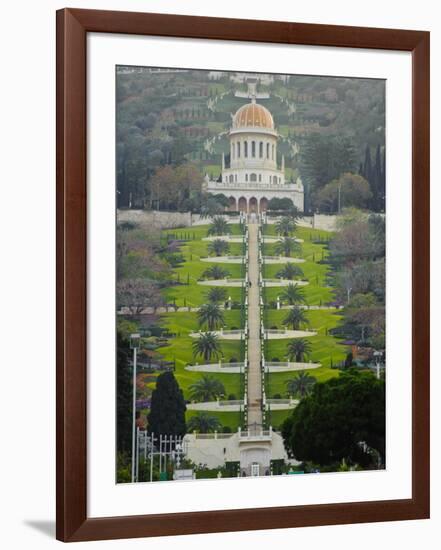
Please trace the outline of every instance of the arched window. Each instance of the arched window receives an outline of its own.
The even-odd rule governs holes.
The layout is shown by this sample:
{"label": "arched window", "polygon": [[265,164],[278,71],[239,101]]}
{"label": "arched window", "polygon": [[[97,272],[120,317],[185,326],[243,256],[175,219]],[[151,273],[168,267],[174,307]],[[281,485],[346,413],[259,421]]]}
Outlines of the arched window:
{"label": "arched window", "polygon": [[272,148],[272,160],[274,160],[274,155],[275,147],[273,143]]}
{"label": "arched window", "polygon": [[230,175],[229,178],[230,183],[234,182],[233,181],[233,175]]}
{"label": "arched window", "polygon": [[259,182],[263,181],[262,180],[262,176],[263,175],[259,174]]}
{"label": "arched window", "polygon": [[245,181],[248,182],[248,174],[245,174]]}
{"label": "arched window", "polygon": [[248,143],[246,140],[244,143],[244,157],[248,157]]}
{"label": "arched window", "polygon": [[266,158],[270,159],[269,158],[270,154],[269,152],[270,144],[268,143],[266,143]]}
{"label": "arched window", "polygon": [[252,141],[251,145],[252,157],[255,157],[256,155],[256,142],[254,141]]}
{"label": "arched window", "polygon": [[237,158],[240,158],[241,154],[241,151],[240,142],[237,142]]}
{"label": "arched window", "polygon": [[257,180],[257,175],[255,173],[251,173],[253,174],[250,174],[250,181],[252,182],[256,182]]}
{"label": "arched window", "polygon": [[263,156],[263,142],[260,142],[259,145],[259,158],[262,158]]}

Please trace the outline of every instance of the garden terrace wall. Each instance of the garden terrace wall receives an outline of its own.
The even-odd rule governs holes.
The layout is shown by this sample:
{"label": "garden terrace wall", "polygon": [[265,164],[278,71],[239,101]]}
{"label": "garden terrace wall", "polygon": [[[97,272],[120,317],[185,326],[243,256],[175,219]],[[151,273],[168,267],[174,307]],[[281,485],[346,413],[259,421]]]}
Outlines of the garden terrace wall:
{"label": "garden terrace wall", "polygon": [[149,211],[145,210],[139,210],[123,209],[117,211],[117,215],[118,223],[122,223],[126,222],[135,224],[142,228],[148,229],[152,227],[160,229],[184,227],[188,227],[192,225],[192,213],[190,212]]}

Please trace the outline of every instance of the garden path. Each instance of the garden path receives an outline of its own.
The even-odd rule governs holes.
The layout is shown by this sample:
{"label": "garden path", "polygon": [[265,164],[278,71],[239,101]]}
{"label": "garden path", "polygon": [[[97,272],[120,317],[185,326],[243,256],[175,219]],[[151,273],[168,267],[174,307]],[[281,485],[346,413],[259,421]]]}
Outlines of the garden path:
{"label": "garden path", "polygon": [[248,359],[249,363],[248,372],[248,385],[247,389],[248,403],[248,426],[257,425],[262,425],[262,410],[261,355],[260,328],[260,303],[259,280],[258,249],[258,224],[252,220],[248,225],[248,269],[250,285],[248,295]]}

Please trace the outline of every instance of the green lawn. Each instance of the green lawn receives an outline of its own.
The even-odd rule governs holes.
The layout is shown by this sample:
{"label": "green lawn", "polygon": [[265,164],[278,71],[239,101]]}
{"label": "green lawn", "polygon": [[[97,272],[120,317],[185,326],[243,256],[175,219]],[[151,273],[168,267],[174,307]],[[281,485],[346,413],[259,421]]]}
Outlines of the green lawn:
{"label": "green lawn", "polygon": [[[173,270],[174,278],[179,284],[171,286],[163,291],[168,303],[175,301],[177,306],[197,307],[206,302],[205,295],[209,288],[198,284],[203,271],[212,264],[199,261],[208,255],[207,248],[209,241],[201,240],[207,235],[208,225],[163,231],[163,240],[168,234],[171,238],[188,239],[178,250],[185,258],[183,264]],[[160,324],[177,336],[168,339],[168,344],[158,350],[166,360],[175,362],[176,368],[175,375],[186,399],[190,398],[189,387],[205,374],[185,370],[185,366],[195,362],[192,351],[193,340],[188,333],[198,330],[197,312],[171,312],[160,316]],[[309,284],[303,288],[308,305],[319,305],[333,300],[332,288],[325,288],[329,265],[318,263],[327,256],[326,243],[332,233],[298,227],[296,237],[303,239],[301,256],[307,261],[300,265]],[[310,327],[317,331],[319,335],[309,338],[312,345],[311,361],[322,363],[322,367],[309,371],[319,382],[338,375],[339,371],[330,367],[343,359],[348,350],[327,332],[338,324],[341,318],[337,310],[307,310]],[[239,374],[214,373],[213,376],[223,382],[225,389],[225,398],[232,394],[239,399],[243,397],[243,382]],[[271,398],[276,394],[286,395],[286,381],[297,373],[280,373],[267,376],[266,395]],[[282,361],[286,360],[286,347],[289,339],[265,341],[265,356],[267,360],[278,359]],[[238,341],[221,340],[223,361],[242,360],[242,344]],[[265,327],[281,327],[288,310],[267,309],[264,314]],[[234,430],[241,424],[241,413],[208,413],[217,417],[223,426],[227,426]],[[224,311],[226,328],[241,328],[242,311],[238,310]],[[245,268],[240,264],[217,264],[228,270],[232,278],[243,278]],[[269,423],[278,428],[291,411],[276,411],[270,414]],[[265,304],[274,301],[281,292],[282,288],[271,288],[264,291]],[[283,265],[268,265],[264,267],[264,278],[274,278]],[[242,302],[242,288],[227,287],[228,293],[234,301]],[[240,243],[230,243],[230,255],[242,255],[244,246]],[[264,255],[274,255],[274,244],[267,244],[264,248]],[[274,225],[266,225],[265,234],[275,235]],[[233,234],[240,235],[242,230],[239,225],[231,225]],[[196,413],[188,410],[187,420]]]}
{"label": "green lawn", "polygon": [[[306,303],[310,305],[321,305],[333,300],[332,289],[325,287],[329,266],[318,262],[327,257],[326,241],[331,237],[333,233],[305,228],[298,228],[295,233],[296,237],[303,239],[301,257],[307,261],[299,265],[304,272],[304,278],[308,280],[309,284],[303,288]],[[311,342],[312,350],[309,359],[313,362],[321,363],[323,367],[306,371],[316,378],[318,382],[323,382],[339,374],[339,370],[331,368],[331,364],[335,364],[345,358],[347,351],[346,347],[341,345],[338,340],[327,332],[341,321],[341,316],[338,310],[313,310],[305,312],[310,323],[310,327],[319,333],[315,336],[307,338]],[[265,388],[266,394],[270,398],[277,394],[286,397],[286,381],[296,376],[296,372],[272,374],[268,375]],[[265,344],[265,356],[267,360],[277,359],[281,361],[287,361],[286,350],[289,339],[267,340]],[[264,313],[264,322],[267,327],[284,328],[283,321],[289,310],[266,309]],[[292,411],[274,411],[269,414],[268,423],[279,429],[285,418],[290,415]],[[264,290],[264,299],[266,303],[276,300],[283,290],[282,288],[269,288]],[[264,278],[274,278],[283,265],[265,265],[264,270]],[[266,244],[264,248],[264,255],[274,255],[274,244]],[[264,234],[275,235],[275,225],[266,225]],[[317,243],[321,239],[323,244]]]}
{"label": "green lawn", "polygon": [[[319,369],[315,369],[316,376],[321,380],[324,374],[326,380],[334,371],[330,374],[331,361],[334,364],[344,359],[347,352],[346,347],[340,344],[338,339],[329,334],[329,330],[337,326],[342,317],[337,310],[314,310],[305,312],[310,323],[309,328],[319,334],[306,338],[310,341],[312,348],[311,355],[309,359],[314,362],[320,362],[323,366]],[[267,340],[265,343],[265,356],[269,361],[276,357],[281,361],[287,360],[286,349],[288,343],[291,339],[281,339],[279,340]],[[283,321],[289,310],[267,310],[265,314],[267,326],[271,327],[284,328]],[[270,376],[275,379],[286,375],[275,374]]]}
{"label": "green lawn", "polygon": [[[179,278],[180,284],[166,288],[163,293],[168,303],[174,302],[178,306],[196,307],[206,303],[205,296],[210,287],[199,285],[198,280],[206,269],[213,264],[199,261],[208,256],[207,248],[209,241],[202,240],[207,234],[209,223],[208,225],[163,231],[163,238],[169,237],[180,239],[189,239],[180,248],[179,252],[184,256],[185,260],[183,264],[173,270],[175,281]],[[185,370],[186,364],[203,363],[202,358],[194,359],[192,351],[192,344],[194,339],[189,336],[190,332],[198,330],[197,313],[193,312],[174,312],[162,315],[160,324],[178,335],[170,339],[168,345],[159,350],[166,360],[174,361],[176,365],[175,375],[186,399],[190,398],[189,387],[202,377],[205,373],[194,372]],[[239,400],[243,395],[243,385],[239,374],[231,374],[213,373],[214,377],[222,382],[225,388],[225,398],[232,394]],[[242,346],[240,341],[221,340],[221,348],[224,355],[222,359],[225,363],[232,359],[242,360]],[[241,413],[223,412],[219,413],[211,412],[209,414],[217,417],[223,426],[228,426],[235,431],[241,423]],[[224,312],[226,328],[241,328],[241,310],[232,310]],[[216,264],[230,271],[230,278],[244,278],[244,267],[240,264]],[[228,287],[228,294],[233,301],[242,302],[242,289],[238,287]],[[243,255],[243,245],[240,243],[230,243],[230,255]],[[230,225],[233,235],[242,235],[242,230],[238,224]],[[196,413],[192,411],[187,411],[187,420]]]}
{"label": "green lawn", "polygon": [[[326,258],[328,254],[326,244],[318,244],[312,242],[321,238],[324,242],[333,235],[328,232],[299,227],[295,233],[296,237],[305,240],[301,243],[302,251],[299,257],[306,260],[305,262],[297,265],[304,271],[304,278],[310,283],[303,288],[306,301],[309,305],[323,305],[333,300],[333,294],[332,289],[326,287],[326,278],[330,267],[326,264],[316,263]],[[282,264],[264,265],[264,278],[275,278],[278,271],[279,271],[285,266]],[[283,292],[282,288],[273,287],[265,290],[265,297],[267,302],[273,301],[277,300],[277,296]],[[264,245],[264,255],[274,255],[275,243],[268,243]],[[267,224],[265,228],[265,234],[270,235],[276,235],[275,226]]]}
{"label": "green lawn", "polygon": [[[169,344],[159,350],[166,360],[175,362],[176,366],[175,375],[186,399],[190,399],[189,387],[202,377],[205,373],[196,372],[185,370],[185,366],[196,362],[203,363],[203,359],[193,357],[192,348],[193,338],[189,336],[190,332],[198,331],[197,313],[177,312],[175,313],[168,313],[161,316],[161,325],[177,335],[169,340]],[[225,388],[225,399],[232,393],[239,400],[243,394],[243,388],[241,382],[241,374],[230,374],[214,373],[212,376],[221,381]],[[232,359],[241,360],[241,341],[221,340],[221,349],[223,353],[222,361],[227,362]],[[213,413],[208,414],[218,417],[222,424],[237,428],[239,424],[239,413]],[[240,327],[241,312],[237,310],[225,311],[225,328]],[[188,416],[194,412],[187,412]]]}
{"label": "green lawn", "polygon": [[[331,368],[331,360],[334,365],[345,358],[347,351],[346,346],[341,345],[335,337],[326,334],[326,330],[335,327],[342,317],[334,310],[307,311],[307,316],[310,321],[310,328],[318,331],[318,335],[307,338],[311,344],[312,348],[309,360],[321,363],[323,367],[305,371],[319,382],[323,382],[339,375],[339,370]],[[280,373],[268,375],[265,387],[267,396],[271,398],[277,393],[286,398],[286,381],[296,376],[296,372],[290,373]],[[290,338],[280,340],[266,340],[265,345],[265,356],[267,360],[277,359],[281,361],[287,361],[286,348]],[[269,310],[266,314],[268,318],[269,326],[283,327],[282,322],[289,310]],[[272,411],[268,422],[277,428],[283,421],[292,412],[288,411]]]}
{"label": "green lawn", "polygon": [[201,168],[205,171],[204,172],[210,175],[219,175],[222,169],[221,164],[203,164]]}
{"label": "green lawn", "polygon": [[[175,375],[186,399],[190,399],[189,387],[207,373],[196,372],[185,370],[185,366],[196,362],[203,363],[203,359],[193,357],[192,344],[195,339],[190,336],[190,332],[198,331],[197,313],[178,312],[176,313],[168,313],[161,316],[161,325],[167,328],[170,332],[175,333],[176,337],[170,338],[168,345],[158,349],[167,361],[174,361],[176,365]],[[231,374],[213,373],[214,377],[221,381],[225,388],[225,399],[232,393],[239,399],[242,395],[241,378],[240,374]],[[241,360],[241,344],[239,340],[220,340],[224,363],[234,359]],[[233,327],[240,327],[240,318],[241,314],[240,310],[225,311],[225,326],[228,330]],[[222,413],[227,415],[231,413]]]}
{"label": "green lawn", "polygon": [[[244,278],[244,267],[240,264],[226,264],[201,262],[199,258],[208,258],[207,248],[209,241],[201,240],[207,236],[208,224],[207,225],[188,228],[164,231],[163,236],[168,235],[179,238],[189,237],[191,240],[184,243],[180,248],[180,253],[184,255],[185,261],[181,266],[174,269],[174,277],[177,281],[179,276],[180,284],[166,288],[163,293],[168,303],[175,302],[178,307],[183,306],[197,307],[206,302],[205,296],[210,287],[199,285],[197,280],[201,278],[203,272],[211,265],[218,265],[227,270],[232,278]],[[240,287],[228,287],[228,294],[233,301],[241,302],[241,295],[242,291]],[[230,255],[243,255],[243,245],[240,243],[230,243]],[[231,224],[232,234],[241,235],[241,227],[237,224]]]}

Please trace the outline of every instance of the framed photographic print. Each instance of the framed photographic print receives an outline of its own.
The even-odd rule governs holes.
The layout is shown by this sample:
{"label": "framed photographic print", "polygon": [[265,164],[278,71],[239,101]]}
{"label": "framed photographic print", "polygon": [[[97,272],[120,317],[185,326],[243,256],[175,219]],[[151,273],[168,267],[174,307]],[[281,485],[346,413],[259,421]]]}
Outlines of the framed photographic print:
{"label": "framed photographic print", "polygon": [[57,539],[73,541],[425,518],[429,515],[429,36],[426,32],[151,14],[65,9],[57,12]]}

